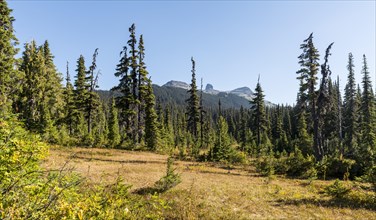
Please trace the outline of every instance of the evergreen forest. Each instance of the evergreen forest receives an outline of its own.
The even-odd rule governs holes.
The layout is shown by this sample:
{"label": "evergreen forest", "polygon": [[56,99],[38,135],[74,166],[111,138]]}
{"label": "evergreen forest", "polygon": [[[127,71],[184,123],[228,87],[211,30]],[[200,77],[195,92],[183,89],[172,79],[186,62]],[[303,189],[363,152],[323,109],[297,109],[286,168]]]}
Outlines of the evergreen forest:
{"label": "evergreen forest", "polygon": [[[43,42],[19,42],[13,27],[14,17],[6,1],[0,1],[0,194],[0,219],[161,219],[165,218],[188,219],[201,218],[175,216],[167,211],[174,206],[161,194],[181,183],[181,177],[173,167],[175,161],[203,162],[217,166],[225,166],[229,173],[233,167],[254,167],[260,177],[272,181],[277,177],[296,179],[308,182],[332,180],[337,180],[325,188],[325,193],[342,202],[375,211],[376,192],[376,94],[372,85],[371,75],[375,71],[368,68],[366,55],[355,57],[349,52],[347,63],[347,79],[341,79],[346,85],[340,85],[340,79],[330,69],[331,48],[337,45],[332,42],[324,52],[315,48],[314,33],[307,33],[307,38],[295,43],[301,48],[296,60],[300,67],[294,72],[299,89],[296,94],[296,102],[293,106],[277,104],[266,105],[261,78],[251,86],[255,91],[253,100],[240,108],[222,104],[221,97],[214,101],[216,105],[207,105],[208,101],[196,76],[196,63],[201,62],[193,57],[189,60],[191,77],[190,90],[169,94],[178,96],[181,92],[186,98],[183,103],[174,102],[162,92],[157,95],[145,61],[148,50],[144,45],[143,35],[137,32],[136,24],[129,25],[129,36],[124,39],[124,46],[119,48],[120,56],[114,73],[119,83],[104,95],[99,89],[101,81],[107,80],[100,73],[97,60],[101,59],[101,48],[94,48],[91,58],[78,54],[75,62],[67,62],[65,72],[60,73],[56,67],[48,38]],[[167,172],[153,187],[132,192],[120,176],[113,184],[90,184],[78,173],[65,166],[55,169],[47,169],[42,162],[47,160],[50,150],[57,149],[109,149],[114,152],[151,152],[161,155],[168,155]],[[364,197],[351,200],[349,182],[360,183]],[[362,67],[354,67],[354,60],[362,61]],[[361,74],[362,82],[355,82],[356,74]]]}

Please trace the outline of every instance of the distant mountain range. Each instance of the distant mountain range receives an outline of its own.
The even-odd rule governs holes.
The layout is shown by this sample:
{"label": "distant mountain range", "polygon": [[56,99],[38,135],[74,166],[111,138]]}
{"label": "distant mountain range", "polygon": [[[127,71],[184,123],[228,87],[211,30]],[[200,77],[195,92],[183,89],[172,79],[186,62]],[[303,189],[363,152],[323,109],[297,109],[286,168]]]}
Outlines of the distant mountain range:
{"label": "distant mountain range", "polygon": [[[239,88],[229,91],[223,91],[215,90],[212,84],[207,84],[204,91],[202,92],[213,95],[219,95],[217,94],[222,93],[233,94],[242,97],[248,100],[252,100],[254,98],[254,94],[252,90],[251,89],[247,87],[243,87]],[[190,85],[184,82],[171,80],[172,81],[170,81],[163,85],[163,87],[172,87],[179,88],[183,89],[188,90],[190,89]]]}
{"label": "distant mountain range", "polygon": [[[219,100],[221,101],[221,105],[222,109],[226,109],[233,108],[238,109],[242,106],[245,108],[250,108],[251,106],[249,101],[253,99],[254,95],[253,91],[247,87],[243,87],[239,88],[229,91],[223,91],[215,90],[212,84],[207,84],[203,93],[203,105],[207,108],[217,109]],[[171,80],[162,86],[157,85],[153,84],[153,88],[157,103],[158,103],[164,106],[171,105],[184,106],[188,97],[187,89],[188,91],[190,89],[190,85],[184,82]],[[112,92],[103,90],[99,90],[98,92],[101,98],[105,100],[109,100],[112,95],[117,96],[121,94],[118,92]],[[273,104],[265,100],[266,105],[272,106]]]}
{"label": "distant mountain range", "polygon": [[[211,95],[218,96],[226,99],[230,94],[230,97],[237,96],[243,98],[248,102],[246,104],[244,100],[240,102],[235,106],[231,106],[239,109],[242,104],[244,108],[250,106],[249,101],[253,100],[254,96],[254,92],[248,87],[242,87],[229,91],[223,91],[215,90],[212,84],[207,84],[203,93],[205,93]],[[190,85],[184,82],[171,80],[162,86],[163,87],[169,87],[178,88],[186,90],[190,90]],[[266,100],[265,101],[265,105],[268,106],[273,106],[276,105]]]}

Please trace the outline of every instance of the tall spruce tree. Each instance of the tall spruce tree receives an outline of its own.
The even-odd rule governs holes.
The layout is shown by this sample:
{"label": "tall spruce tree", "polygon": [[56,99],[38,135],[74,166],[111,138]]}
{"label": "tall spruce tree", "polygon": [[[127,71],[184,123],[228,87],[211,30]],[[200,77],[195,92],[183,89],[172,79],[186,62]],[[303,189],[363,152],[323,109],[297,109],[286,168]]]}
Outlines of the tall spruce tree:
{"label": "tall spruce tree", "polygon": [[146,74],[145,67],[143,62],[144,54],[143,42],[141,46],[141,50],[140,54],[137,50],[137,43],[135,31],[135,24],[132,24],[129,30],[130,34],[130,38],[127,42],[128,47],[124,46],[122,51],[120,54],[121,58],[119,63],[117,66],[115,76],[120,77],[120,81],[118,86],[115,87],[111,90],[120,92],[123,94],[115,99],[120,112],[119,119],[121,127],[125,134],[122,138],[126,137],[133,141],[133,143],[137,143],[141,140],[138,137],[140,133],[138,123],[141,118],[138,118],[139,111],[138,110],[140,103],[138,98],[139,92],[138,78]]}
{"label": "tall spruce tree", "polygon": [[7,1],[1,1],[0,4],[0,43],[0,118],[4,117],[10,110],[12,102],[12,98],[17,93],[13,90],[20,87],[16,86],[19,77],[16,77],[18,74],[14,67],[16,61],[14,57],[17,53],[15,46],[18,42],[15,36],[13,26],[14,18],[11,14],[12,10],[8,8]]}
{"label": "tall spruce tree", "polygon": [[318,132],[319,123],[317,119],[317,97],[316,86],[318,78],[317,76],[318,74],[319,63],[318,62],[319,58],[319,54],[316,48],[313,43],[313,33],[311,33],[308,38],[304,40],[303,44],[301,44],[299,48],[303,50],[302,54],[298,58],[301,69],[297,71],[298,76],[297,79],[299,79],[301,83],[300,88],[300,93],[306,94],[308,104],[307,109],[310,114],[308,128],[313,132],[314,136],[314,153],[316,158],[322,158],[322,153],[318,141]]}
{"label": "tall spruce tree", "polygon": [[123,141],[126,136],[131,135],[131,127],[130,127],[132,112],[130,109],[130,103],[132,98],[131,87],[132,82],[129,73],[129,60],[128,55],[127,48],[128,47],[124,46],[120,54],[121,58],[120,59],[119,64],[117,64],[115,76],[120,77],[119,84],[110,90],[115,91],[119,91],[122,95],[116,98],[116,105],[119,110],[119,118],[120,130],[125,134],[122,137]]}
{"label": "tall spruce tree", "polygon": [[96,94],[95,90],[98,86],[98,80],[99,72],[95,73],[95,71],[97,67],[96,63],[96,59],[98,54],[98,47],[94,52],[91,65],[86,73],[86,77],[85,79],[87,82],[86,88],[87,92],[87,96],[84,100],[84,105],[85,113],[87,121],[87,126],[88,134],[91,134],[92,122],[93,119],[100,105],[98,92]]}
{"label": "tall spruce tree", "polygon": [[150,78],[148,81],[147,88],[147,92],[145,95],[145,140],[147,148],[151,150],[156,150],[158,146],[159,138],[159,134],[158,123],[157,119],[158,117],[155,111],[155,98]]}
{"label": "tall spruce tree", "polygon": [[[329,97],[329,91],[328,86],[330,79],[331,71],[328,64],[328,59],[330,55],[330,51],[333,44],[332,42],[327,48],[325,53],[324,62],[321,66],[321,74],[322,76],[319,89],[317,93],[316,108],[312,113],[314,114],[313,132],[314,140],[315,157],[319,160],[323,157],[325,153],[324,146],[324,136],[323,132],[324,124],[324,119],[325,115],[332,106],[332,111],[337,103],[335,94],[333,101]],[[334,127],[336,126],[336,122],[334,119]]]}
{"label": "tall spruce tree", "polygon": [[79,58],[77,61],[77,68],[76,70],[77,74],[75,77],[76,79],[74,84],[75,88],[74,92],[75,94],[75,106],[78,112],[79,112],[83,111],[84,107],[84,103],[87,98],[88,94],[87,90],[88,86],[88,83],[86,77],[86,73],[85,60],[84,58],[81,54]]}
{"label": "tall spruce tree", "polygon": [[129,29],[130,34],[130,38],[128,41],[128,45],[130,50],[129,52],[130,56],[129,59],[130,75],[132,82],[131,87],[132,97],[130,100],[130,109],[132,114],[130,115],[132,116],[130,128],[131,126],[131,137],[134,143],[138,143],[138,133],[139,135],[138,127],[139,129],[138,122],[138,109],[139,105],[138,92],[138,75],[137,73],[139,65],[137,61],[138,60],[137,41],[135,32],[136,28],[136,27],[133,23]]}
{"label": "tall spruce tree", "polygon": [[191,60],[192,64],[192,68],[191,73],[192,71],[192,77],[191,81],[190,88],[187,92],[189,94],[189,98],[186,100],[187,106],[187,113],[186,111],[187,117],[187,129],[195,139],[197,138],[199,119],[200,121],[199,106],[199,99],[197,93],[196,79],[195,76],[196,76],[195,69],[195,62],[192,56]]}
{"label": "tall spruce tree", "polygon": [[35,40],[30,43],[25,44],[25,51],[23,52],[22,61],[20,69],[25,75],[25,81],[23,86],[23,90],[21,96],[22,113],[22,117],[25,121],[27,128],[39,132],[43,132],[43,117],[42,113],[43,107],[43,96],[44,86],[47,84],[45,75],[45,71],[44,56],[43,51],[38,49]]}
{"label": "tall spruce tree", "polygon": [[252,114],[253,125],[256,131],[256,135],[257,139],[256,143],[259,148],[261,144],[262,144],[261,139],[264,132],[267,132],[267,125],[265,108],[264,97],[263,91],[260,84],[259,80],[259,78],[256,86],[253,100],[250,101],[251,106]]}
{"label": "tall spruce tree", "polygon": [[337,124],[337,133],[340,144],[341,154],[343,155],[345,151],[343,144],[343,104],[342,97],[340,89],[340,80],[338,75],[337,77],[336,89],[337,101],[337,105],[336,105],[338,112],[337,121],[336,126]]}
{"label": "tall spruce tree", "polygon": [[75,121],[74,114],[75,109],[74,94],[74,90],[73,86],[71,82],[69,70],[69,64],[67,61],[66,70],[66,85],[64,91],[65,108],[64,106],[65,112],[64,121],[68,129],[69,135],[72,135],[73,133],[74,125]]}
{"label": "tall spruce tree", "polygon": [[56,121],[62,118],[62,113],[63,104],[61,78],[53,62],[53,56],[50,51],[47,40],[43,45],[38,47],[35,41],[31,41],[33,42],[25,44],[25,50],[23,53],[20,69],[23,72],[25,76],[23,83],[22,93],[20,95],[21,118],[25,120],[27,128],[40,133],[53,132]]}
{"label": "tall spruce tree", "polygon": [[347,68],[348,72],[347,83],[345,87],[344,101],[343,108],[343,116],[344,120],[343,125],[344,129],[343,134],[344,132],[344,144],[347,150],[345,153],[349,156],[353,157],[357,146],[359,134],[358,129],[358,111],[359,107],[356,101],[356,95],[357,93],[356,88],[354,68],[354,64],[353,57],[352,53],[349,53],[348,58],[348,63]]}
{"label": "tall spruce tree", "polygon": [[82,139],[87,135],[87,128],[85,120],[85,113],[84,115],[85,107],[85,100],[87,100],[88,95],[87,86],[88,88],[88,83],[86,79],[86,71],[85,60],[84,58],[81,54],[79,58],[78,57],[76,68],[77,66],[74,87],[75,85],[74,94],[74,105],[75,107],[73,113],[73,118],[74,118],[77,125],[75,131],[75,135]]}
{"label": "tall spruce tree", "polygon": [[53,61],[54,56],[52,54],[50,50],[48,41],[46,40],[42,46],[38,49],[41,50],[43,54],[45,71],[44,76],[46,84],[43,86],[42,93],[42,101],[43,103],[41,112],[43,112],[42,117],[42,121],[45,127],[51,122],[50,119],[54,122],[63,117],[63,89],[61,84],[62,80],[61,74],[57,71],[56,67]]}
{"label": "tall spruce tree", "polygon": [[145,56],[145,51],[144,44],[143,35],[140,35],[140,38],[138,48],[138,66],[139,64],[138,73],[138,105],[138,118],[137,116],[138,124],[137,122],[138,129],[137,127],[138,135],[138,142],[140,143],[143,138],[144,134],[145,124],[144,118],[145,120],[145,97],[147,93],[147,86],[148,88],[147,81],[148,81],[147,76],[148,74],[144,60]]}
{"label": "tall spruce tree", "polygon": [[361,144],[360,148],[361,158],[365,166],[369,167],[374,165],[374,161],[376,152],[376,131],[375,98],[372,89],[372,81],[371,83],[367,62],[366,57],[367,56],[363,55],[363,63],[362,72],[363,76],[362,83],[363,89],[361,99]]}

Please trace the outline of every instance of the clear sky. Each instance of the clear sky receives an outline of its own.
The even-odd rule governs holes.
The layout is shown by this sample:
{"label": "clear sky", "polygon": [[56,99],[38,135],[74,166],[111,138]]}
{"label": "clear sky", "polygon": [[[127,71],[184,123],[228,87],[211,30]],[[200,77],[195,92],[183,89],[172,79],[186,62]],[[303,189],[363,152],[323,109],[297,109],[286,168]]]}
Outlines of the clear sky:
{"label": "clear sky", "polygon": [[49,40],[57,69],[65,75],[66,60],[70,62],[70,72],[76,69],[76,62],[80,54],[84,55],[88,66],[95,48],[99,48],[98,66],[102,74],[99,81],[100,89],[109,89],[118,83],[118,79],[114,77],[115,67],[119,60],[119,53],[128,40],[128,28],[132,23],[136,23],[136,33],[144,35],[147,67],[154,83],[160,86],[170,80],[191,81],[191,55],[196,59],[197,81],[202,77],[205,83],[211,83],[217,90],[229,90],[244,86],[254,89],[259,73],[261,83],[267,99],[275,103],[294,103],[299,84],[296,78],[296,72],[299,68],[297,56],[301,53],[299,46],[310,33],[314,32],[314,42],[323,58],[326,47],[335,41],[329,63],[335,78],[339,74],[342,90],[346,82],[348,53],[352,52],[354,56],[357,84],[361,81],[361,67],[362,55],[366,54],[373,82],[375,85],[376,51],[376,7],[375,0],[369,1],[119,1],[24,1],[14,0],[8,2],[15,18],[15,31],[20,43],[19,48],[34,38],[41,45],[45,40]]}

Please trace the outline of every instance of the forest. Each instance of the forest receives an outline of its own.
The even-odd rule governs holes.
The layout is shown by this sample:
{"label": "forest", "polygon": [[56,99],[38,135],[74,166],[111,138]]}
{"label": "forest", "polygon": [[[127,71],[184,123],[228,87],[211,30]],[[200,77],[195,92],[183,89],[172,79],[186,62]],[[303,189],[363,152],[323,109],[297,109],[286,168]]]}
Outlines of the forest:
{"label": "forest", "polygon": [[[120,219],[207,218],[204,216],[174,216],[171,210],[177,202],[172,204],[162,194],[182,182],[181,176],[174,167],[177,161],[209,164],[226,167],[229,171],[238,167],[254,167],[259,177],[273,182],[277,178],[289,178],[308,182],[333,181],[322,190],[338,203],[374,211],[376,198],[376,101],[366,57],[353,57],[352,53],[348,53],[347,76],[344,92],[340,90],[339,78],[334,78],[330,68],[331,49],[335,44],[329,44],[324,54],[315,48],[313,32],[299,43],[301,51],[296,60],[300,67],[295,74],[299,88],[294,105],[265,105],[261,79],[254,86],[254,99],[248,105],[239,108],[223,107],[219,98],[216,107],[208,106],[196,77],[196,60],[191,57],[191,77],[190,88],[185,94],[187,98],[184,103],[173,102],[161,95],[156,97],[145,61],[147,53],[142,34],[137,34],[135,23],[129,27],[129,36],[119,50],[121,55],[114,74],[119,80],[105,99],[98,90],[101,77],[96,61],[100,58],[100,48],[93,48],[93,56],[88,58],[78,54],[76,63],[67,63],[65,73],[58,73],[48,39],[40,44],[34,40],[25,43],[21,50],[12,24],[15,20],[6,1],[0,1],[0,189],[1,193],[0,219]],[[70,149],[74,151],[81,149],[105,149],[113,152],[151,152],[167,156],[167,170],[154,186],[133,192],[120,176],[112,184],[91,184],[83,176],[64,165],[60,167],[46,168],[43,164],[51,151]],[[355,70],[354,59],[362,59],[362,67]],[[356,82],[354,76],[359,72],[362,76],[362,82]]]}

